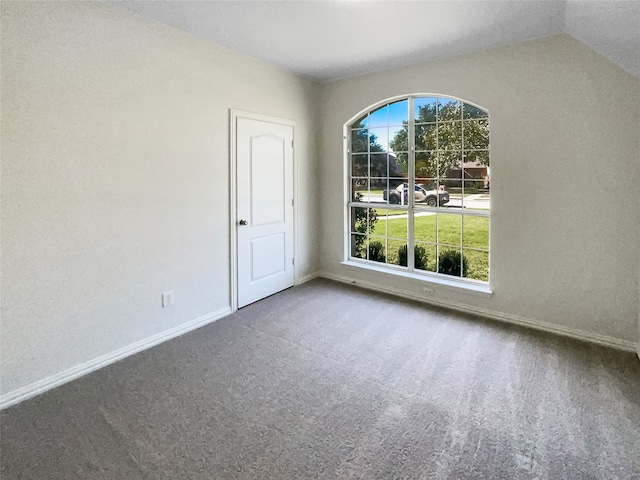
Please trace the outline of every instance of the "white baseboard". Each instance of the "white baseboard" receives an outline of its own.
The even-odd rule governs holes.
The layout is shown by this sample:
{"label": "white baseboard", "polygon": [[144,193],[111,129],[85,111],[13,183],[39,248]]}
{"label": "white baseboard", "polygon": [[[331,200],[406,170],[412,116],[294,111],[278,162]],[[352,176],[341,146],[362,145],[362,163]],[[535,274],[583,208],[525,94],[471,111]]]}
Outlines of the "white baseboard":
{"label": "white baseboard", "polygon": [[317,277],[320,276],[316,273],[311,273],[313,274],[306,275],[296,279],[295,284],[297,286],[312,280]]}
{"label": "white baseboard", "polygon": [[[418,301],[436,306],[473,314],[492,319],[561,335],[622,350],[634,352],[640,357],[640,344],[607,336],[582,331],[510,314],[483,309],[461,304],[424,297],[413,293],[374,283],[359,280],[326,272],[319,272],[297,279],[296,286],[318,277],[334,280],[339,282]],[[71,381],[115,362],[218,320],[232,313],[230,306],[209,314],[99,357],[10,392],[0,397],[0,410],[16,404]]]}
{"label": "white baseboard", "polygon": [[631,341],[619,339],[612,337],[583,331],[527,318],[516,315],[489,310],[453,302],[424,297],[417,294],[375,283],[359,280],[345,276],[324,272],[318,272],[317,276],[368,289],[418,301],[432,305],[481,316],[487,318],[518,325],[577,339],[626,351],[636,352],[640,358],[640,346]]}
{"label": "white baseboard", "polygon": [[196,329],[213,322],[230,314],[232,308],[226,307],[219,310],[158,334],[152,336],[68,369],[10,392],[0,397],[0,410],[16,404],[50,390],[115,362]]}

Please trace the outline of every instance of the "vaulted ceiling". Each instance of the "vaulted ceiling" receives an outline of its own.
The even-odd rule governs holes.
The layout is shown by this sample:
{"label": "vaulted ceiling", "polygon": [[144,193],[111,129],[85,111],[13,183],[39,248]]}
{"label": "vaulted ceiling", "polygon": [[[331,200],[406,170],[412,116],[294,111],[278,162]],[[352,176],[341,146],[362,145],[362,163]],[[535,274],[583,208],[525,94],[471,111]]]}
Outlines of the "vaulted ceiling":
{"label": "vaulted ceiling", "polygon": [[329,1],[175,1],[135,1],[127,0],[114,3],[208,41],[219,44],[318,81],[324,81],[394,68],[399,66],[467,53],[560,33],[567,33],[634,75],[640,77],[640,1],[549,0],[545,1],[489,1],[477,0],[455,1],[377,1],[355,0]]}

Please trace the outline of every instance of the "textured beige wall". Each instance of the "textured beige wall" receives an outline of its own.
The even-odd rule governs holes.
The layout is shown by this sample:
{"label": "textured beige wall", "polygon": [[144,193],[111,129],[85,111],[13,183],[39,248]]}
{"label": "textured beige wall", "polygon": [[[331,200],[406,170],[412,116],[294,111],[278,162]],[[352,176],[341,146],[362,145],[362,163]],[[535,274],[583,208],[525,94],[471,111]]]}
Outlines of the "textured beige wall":
{"label": "textured beige wall", "polygon": [[[2,135],[1,392],[5,394],[229,305],[228,188],[228,109],[233,108],[298,120],[298,178],[299,198],[297,270],[300,278],[319,270],[422,294],[421,283],[341,266],[343,197],[342,124],[358,111],[381,99],[407,93],[444,93],[483,105],[491,111],[493,211],[491,238],[494,298],[486,299],[436,286],[432,297],[627,340],[638,340],[640,273],[640,209],[639,81],[569,37],[556,37],[319,86],[223,48],[207,44],[123,10],[88,3],[2,2]],[[160,292],[174,289],[176,306],[160,309]]]}
{"label": "textured beige wall", "polygon": [[491,111],[492,187],[491,260],[493,298],[479,298],[463,291],[454,291],[434,285],[430,299],[459,304],[628,341],[638,339],[638,287],[640,200],[638,80],[568,36],[557,36],[453,58],[325,84],[321,93],[322,154],[321,161],[321,188],[323,192],[321,269],[331,274],[387,286],[423,296],[421,282],[341,265],[343,246],[343,174],[342,125],[357,112],[385,98],[411,93],[436,93],[452,95],[478,104]]}
{"label": "textured beige wall", "polygon": [[[229,50],[213,46],[120,9],[85,2],[2,2],[2,316],[1,333],[2,393],[6,393],[229,306],[229,245],[228,216],[229,108],[297,120],[299,128],[297,167],[300,191],[311,191],[316,178],[314,155],[317,85]],[[299,235],[296,267],[299,278],[316,271],[313,227],[317,224],[315,201],[302,196],[298,204]],[[175,290],[176,306],[161,309],[161,291]]]}

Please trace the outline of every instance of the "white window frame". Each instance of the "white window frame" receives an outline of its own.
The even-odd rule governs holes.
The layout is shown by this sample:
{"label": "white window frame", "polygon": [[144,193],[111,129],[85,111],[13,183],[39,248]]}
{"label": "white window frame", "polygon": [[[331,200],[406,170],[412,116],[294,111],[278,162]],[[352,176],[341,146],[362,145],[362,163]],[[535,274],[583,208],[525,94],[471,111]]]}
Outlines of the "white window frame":
{"label": "white window frame", "polygon": [[[348,120],[343,126],[344,204],[344,260],[342,264],[360,268],[433,283],[447,287],[460,288],[481,296],[492,296],[490,271],[486,281],[465,278],[434,272],[414,269],[414,255],[407,254],[407,267],[385,263],[380,263],[351,256],[351,208],[355,207],[407,211],[407,240],[408,252],[414,252],[414,216],[417,211],[427,210],[442,214],[489,218],[489,242],[491,242],[491,231],[490,211],[474,210],[453,210],[443,206],[415,208],[415,195],[408,195],[408,205],[374,204],[367,202],[351,202],[351,138],[353,122],[386,105],[399,101],[408,100],[408,176],[407,180],[409,192],[413,192],[415,185],[415,138],[414,99],[422,97],[434,97],[451,99],[486,111],[490,125],[490,114],[488,109],[463,99],[448,94],[428,93],[418,93],[392,97],[378,102],[362,110]],[[464,223],[461,218],[461,240],[464,236]],[[489,243],[489,265],[491,265],[491,247]],[[461,245],[461,252],[465,249]],[[462,195],[464,195],[464,182]]]}

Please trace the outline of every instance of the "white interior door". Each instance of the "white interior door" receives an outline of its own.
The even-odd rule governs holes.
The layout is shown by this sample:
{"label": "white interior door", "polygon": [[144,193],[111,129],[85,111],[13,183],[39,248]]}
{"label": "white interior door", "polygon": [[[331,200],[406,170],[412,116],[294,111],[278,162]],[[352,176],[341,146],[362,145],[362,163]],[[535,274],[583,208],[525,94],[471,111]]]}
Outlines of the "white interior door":
{"label": "white interior door", "polygon": [[239,308],[294,285],[293,248],[293,126],[258,120],[238,117],[236,126],[237,196],[237,295]]}

